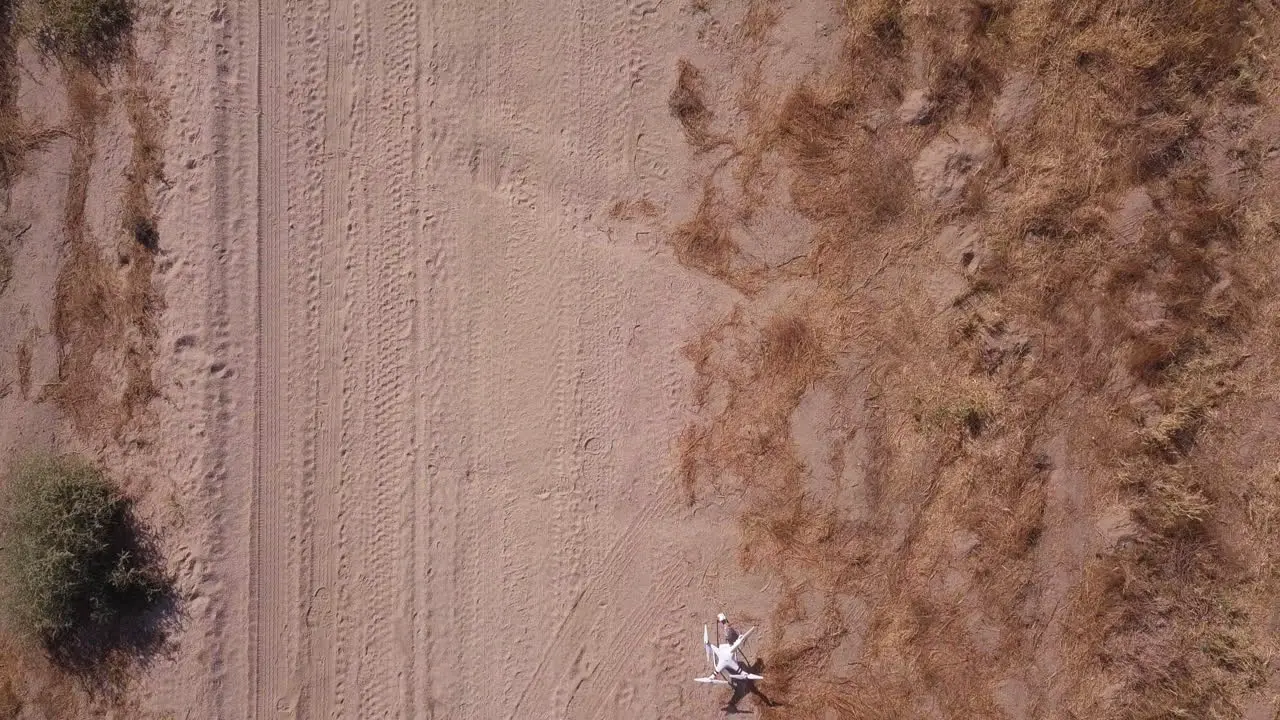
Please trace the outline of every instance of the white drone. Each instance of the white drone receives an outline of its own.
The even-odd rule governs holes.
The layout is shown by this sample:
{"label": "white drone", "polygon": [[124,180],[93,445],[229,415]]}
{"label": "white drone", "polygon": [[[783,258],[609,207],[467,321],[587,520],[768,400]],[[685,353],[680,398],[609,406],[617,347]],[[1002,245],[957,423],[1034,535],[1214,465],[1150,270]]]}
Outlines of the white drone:
{"label": "white drone", "polygon": [[[714,670],[710,676],[695,678],[695,682],[704,683],[730,685],[732,681],[750,681],[763,680],[763,676],[744,671],[739,663],[739,658],[746,664],[746,659],[740,651],[740,647],[756,628],[754,626],[734,639],[732,643],[719,641],[719,628],[717,632],[717,643],[712,645],[708,626],[704,624],[704,645],[708,661]],[[722,613],[718,615],[718,623],[724,623],[728,618]]]}

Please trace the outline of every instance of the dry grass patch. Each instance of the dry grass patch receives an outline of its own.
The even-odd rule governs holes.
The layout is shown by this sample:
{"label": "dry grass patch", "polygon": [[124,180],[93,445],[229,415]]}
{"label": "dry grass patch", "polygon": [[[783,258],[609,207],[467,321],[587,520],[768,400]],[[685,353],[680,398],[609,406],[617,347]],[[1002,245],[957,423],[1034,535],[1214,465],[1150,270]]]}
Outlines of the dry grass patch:
{"label": "dry grass patch", "polygon": [[702,74],[691,62],[681,59],[678,64],[676,84],[669,98],[668,105],[671,113],[680,123],[690,144],[701,152],[707,150],[715,145],[715,139],[711,131],[711,124],[715,116],[704,100],[704,86]]}
{"label": "dry grass patch", "polygon": [[26,15],[24,24],[44,50],[50,54],[93,66],[104,66],[118,58],[126,49],[134,19],[134,8],[130,0],[31,0],[21,6]]}
{"label": "dry grass patch", "polygon": [[750,293],[757,289],[766,271],[762,264],[742,251],[734,240],[731,231],[733,216],[721,193],[711,180],[703,182],[700,200],[692,216],[677,225],[668,238],[678,261],[684,265],[726,283],[743,292]]}
{"label": "dry grass patch", "polygon": [[5,111],[0,110],[0,177],[6,178],[6,182],[19,175],[28,167],[28,154],[46,148],[50,142],[64,136],[63,130],[55,129],[30,127],[11,115],[6,117]]}
{"label": "dry grass patch", "polygon": [[158,130],[144,101],[131,95],[126,104],[134,124],[134,145],[124,200],[123,236],[118,239],[114,261],[104,253],[99,240],[88,236],[84,217],[89,171],[96,154],[96,127],[108,101],[104,85],[83,67],[69,66],[65,73],[72,120],[70,127],[76,140],[68,184],[65,225],[69,240],[69,256],[60,271],[55,292],[53,330],[62,347],[55,397],[82,430],[106,431],[117,435],[138,420],[157,393],[151,372],[156,340],[155,319],[162,302],[151,281],[157,241],[146,188],[159,177],[161,166],[155,134]]}
{"label": "dry grass patch", "polygon": [[43,148],[63,134],[60,130],[32,126],[21,118],[15,101],[19,82],[15,48],[14,24],[20,4],[6,3],[0,10],[0,188],[4,187],[28,167],[28,155]]}
{"label": "dry grass patch", "polygon": [[823,349],[818,336],[808,320],[803,316],[785,313],[776,315],[763,328],[761,341],[762,374],[777,378],[800,376],[806,382],[820,375]]}
{"label": "dry grass patch", "polygon": [[[935,708],[970,717],[998,717],[1007,680],[1025,678],[1029,716],[1235,718],[1239,700],[1263,678],[1265,616],[1257,605],[1259,581],[1234,555],[1243,542],[1224,529],[1223,497],[1236,497],[1248,476],[1206,454],[1224,408],[1245,394],[1239,360],[1260,336],[1279,233],[1261,196],[1229,197],[1214,183],[1207,148],[1226,141],[1223,116],[1246,117],[1265,77],[1261,55],[1275,29],[1251,4],[1219,0],[1003,0],[939,3],[879,0],[846,4],[849,38],[843,66],[771,102],[743,102],[749,136],[733,142],[753,169],[778,160],[792,175],[789,204],[820,226],[804,269],[831,296],[757,319],[742,310],[703,337],[694,356],[701,398],[718,398],[715,414],[689,426],[681,449],[687,489],[730,485],[745,498],[743,561],[794,588],[775,609],[768,682],[791,705],[776,717],[921,717]],[[865,519],[855,521],[814,491],[790,434],[789,416],[814,382],[841,382],[832,362],[856,336],[868,358],[868,405],[856,431],[866,435]],[[994,127],[1001,107],[1020,102],[1034,109],[993,140],[990,155],[955,204],[934,206],[916,199],[911,158],[954,127]],[[735,284],[732,224],[774,197],[745,191],[745,207],[724,207],[709,183],[704,204],[671,238],[682,263]],[[921,248],[961,224],[974,230],[963,273],[969,287],[941,318],[910,281],[937,270]],[[1135,228],[1119,229],[1114,217],[1122,199],[1139,187],[1153,208]],[[803,607],[822,607],[817,634],[788,635]],[[1092,522],[1113,507],[1124,508],[1114,536],[1098,542]],[[856,636],[861,658],[853,670],[831,661]],[[899,107],[915,90],[928,110],[901,119]],[[796,278],[760,269],[751,289]],[[1025,77],[1026,98],[1003,97],[1015,72]],[[871,609],[858,618],[845,609],[855,598]],[[1274,564],[1273,549],[1256,548],[1260,564]]]}
{"label": "dry grass patch", "polygon": [[822,97],[812,88],[802,87],[785,98],[774,131],[770,134],[771,146],[782,149],[797,172],[790,191],[792,201],[797,209],[818,222],[838,221],[864,231],[892,221],[908,209],[912,202],[911,172],[905,157],[891,145],[881,141],[863,125],[857,103],[844,96]]}
{"label": "dry grass patch", "polygon": [[763,42],[780,17],[781,12],[775,5],[776,0],[751,0],[741,27],[741,32],[744,38],[755,43]]}
{"label": "dry grass patch", "polygon": [[708,180],[703,187],[701,200],[692,217],[678,226],[672,234],[671,242],[681,263],[720,279],[727,279],[736,249],[717,202],[718,193]]}
{"label": "dry grass patch", "polygon": [[32,343],[34,339],[34,333],[29,333],[27,337],[19,344],[15,352],[19,387],[24,397],[29,395],[31,386]]}
{"label": "dry grass patch", "polygon": [[[124,199],[124,229],[142,249],[152,254],[159,250],[159,239],[149,193],[154,185],[164,181],[163,166],[163,149],[160,142],[163,131],[160,114],[155,109],[149,93],[155,82],[146,67],[134,56],[127,59],[129,86],[124,93],[124,103],[132,133],[132,150],[126,176],[128,182]],[[145,273],[149,279],[150,268],[145,268]]]}

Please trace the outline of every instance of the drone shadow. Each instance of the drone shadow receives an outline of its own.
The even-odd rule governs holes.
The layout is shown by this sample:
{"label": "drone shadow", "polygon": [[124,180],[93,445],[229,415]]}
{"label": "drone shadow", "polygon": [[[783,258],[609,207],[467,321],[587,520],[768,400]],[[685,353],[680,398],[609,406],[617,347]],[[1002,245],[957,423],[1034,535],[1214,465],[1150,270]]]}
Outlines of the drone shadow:
{"label": "drone shadow", "polygon": [[[783,704],[775,702],[766,696],[757,686],[754,680],[736,680],[730,682],[733,694],[729,701],[724,708],[725,714],[737,714],[750,713],[754,711],[739,709],[738,704],[749,695],[754,696],[757,702],[763,703],[766,707],[783,707]],[[754,674],[763,674],[765,666],[763,658],[759,658],[752,664],[744,662],[739,664],[745,671]]]}

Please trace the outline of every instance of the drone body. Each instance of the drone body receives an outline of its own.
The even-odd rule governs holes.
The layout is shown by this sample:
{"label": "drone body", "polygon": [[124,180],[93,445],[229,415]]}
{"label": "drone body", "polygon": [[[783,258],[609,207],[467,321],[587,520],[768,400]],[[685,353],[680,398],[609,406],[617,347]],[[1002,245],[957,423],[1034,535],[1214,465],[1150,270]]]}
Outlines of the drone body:
{"label": "drone body", "polygon": [[[735,638],[731,638],[732,642],[718,642],[713,644],[710,638],[709,627],[705,624],[703,642],[707,659],[713,671],[708,677],[695,678],[695,682],[728,685],[733,681],[748,681],[763,680],[762,676],[743,670],[739,661],[741,645],[756,628],[753,627]],[[722,613],[719,617],[720,623],[726,623],[725,617]]]}

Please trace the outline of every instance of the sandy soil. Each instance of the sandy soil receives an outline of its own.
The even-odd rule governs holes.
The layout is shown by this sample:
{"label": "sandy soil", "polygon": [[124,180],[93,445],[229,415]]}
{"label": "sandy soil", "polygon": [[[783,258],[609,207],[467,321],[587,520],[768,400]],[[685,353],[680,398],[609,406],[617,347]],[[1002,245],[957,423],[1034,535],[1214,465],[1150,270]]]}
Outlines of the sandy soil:
{"label": "sandy soil", "polygon": [[[148,709],[196,717],[668,717],[725,700],[689,680],[700,670],[700,624],[720,609],[759,619],[770,598],[737,568],[733,499],[687,506],[673,472],[673,443],[687,417],[691,367],[679,351],[700,316],[725,311],[728,294],[680,266],[663,242],[667,210],[684,211],[690,154],[666,102],[679,49],[695,31],[686,10],[673,3],[422,3],[376,0],[331,5],[179,2],[159,72],[173,92],[165,147],[169,183],[158,204],[170,268],[160,371],[175,388],[164,425],[188,430],[171,444],[183,491],[182,564],[194,577],[188,623],[174,664],[158,668],[146,688]],[[644,200],[632,214],[613,207]]]}
{"label": "sandy soil", "polygon": [[[10,189],[6,217],[0,232],[0,279],[0,365],[0,418],[0,456],[11,457],[20,450],[54,447],[60,421],[54,404],[42,402],[45,385],[56,380],[58,344],[51,331],[54,303],[52,291],[62,259],[60,243],[56,239],[62,237],[64,181],[71,158],[71,140],[62,137],[39,154],[40,172],[27,175]],[[25,53],[20,61],[29,69],[18,96],[25,116],[34,124],[58,124],[63,112],[55,74],[40,71],[32,53]]]}

